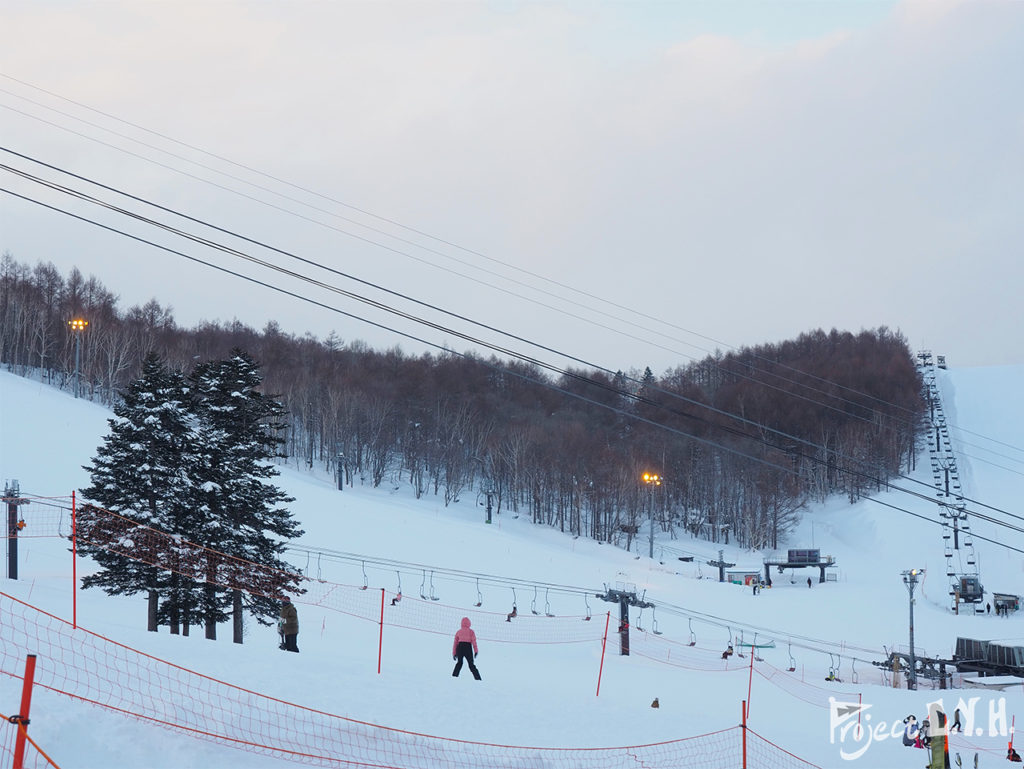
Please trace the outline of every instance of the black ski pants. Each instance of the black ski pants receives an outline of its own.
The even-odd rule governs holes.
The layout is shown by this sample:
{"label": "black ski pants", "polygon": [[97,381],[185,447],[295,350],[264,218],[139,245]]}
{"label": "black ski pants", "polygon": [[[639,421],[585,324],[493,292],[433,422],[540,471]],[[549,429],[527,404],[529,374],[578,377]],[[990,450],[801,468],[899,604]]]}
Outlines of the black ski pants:
{"label": "black ski pants", "polygon": [[477,668],[474,663],[474,658],[472,646],[471,642],[461,642],[457,645],[456,652],[456,657],[457,661],[452,674],[454,677],[458,677],[462,668],[464,659],[470,670],[476,680],[482,680]]}

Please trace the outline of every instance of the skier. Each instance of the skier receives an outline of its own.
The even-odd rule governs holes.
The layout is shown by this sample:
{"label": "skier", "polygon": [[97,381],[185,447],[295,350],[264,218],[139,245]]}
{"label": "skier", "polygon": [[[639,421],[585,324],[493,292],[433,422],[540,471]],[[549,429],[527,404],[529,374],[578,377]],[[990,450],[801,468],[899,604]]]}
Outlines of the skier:
{"label": "skier", "polygon": [[913,747],[919,739],[917,721],[915,715],[909,715],[902,721],[905,725],[902,740],[905,747]]}
{"label": "skier", "polygon": [[511,619],[517,617],[517,606],[513,605],[512,611],[507,614],[506,622],[511,622]]}
{"label": "skier", "polygon": [[474,654],[478,655],[478,647],[475,633],[471,628],[471,622],[467,616],[461,619],[461,629],[456,632],[453,645],[453,660],[457,660],[452,674],[453,678],[459,676],[464,660],[468,663],[469,668],[475,679],[479,681],[481,677],[477,668],[474,663]]}
{"label": "skier", "polygon": [[810,577],[808,577],[807,580],[807,584],[808,588],[811,588],[812,586],[812,581]]}
{"label": "skier", "polygon": [[1007,760],[1013,762],[1022,762],[1021,756],[1017,752],[1011,745],[1008,749]]}
{"label": "skier", "polygon": [[285,650],[298,653],[297,642],[297,635],[299,631],[299,626],[296,607],[291,602],[289,596],[283,596],[279,622],[279,630],[284,640],[283,646],[281,648]]}
{"label": "skier", "polygon": [[734,652],[733,647],[730,643],[725,651],[723,651],[721,658],[726,661]]}
{"label": "skier", "polygon": [[391,602],[391,606],[394,606],[398,604],[402,599],[402,593],[398,592]]}

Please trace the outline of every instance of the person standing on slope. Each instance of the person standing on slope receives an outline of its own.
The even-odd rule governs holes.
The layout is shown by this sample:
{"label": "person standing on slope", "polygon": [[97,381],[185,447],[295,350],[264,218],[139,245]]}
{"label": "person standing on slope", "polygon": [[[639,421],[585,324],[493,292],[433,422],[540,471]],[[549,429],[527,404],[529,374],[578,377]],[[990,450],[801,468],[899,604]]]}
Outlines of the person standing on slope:
{"label": "person standing on slope", "polygon": [[299,631],[299,626],[296,607],[291,602],[289,596],[283,596],[279,622],[280,630],[284,640],[283,649],[287,651],[295,652],[299,652],[297,645],[297,635]]}
{"label": "person standing on slope", "polygon": [[464,660],[468,663],[468,667],[476,680],[482,680],[479,672],[474,663],[474,654],[478,655],[478,647],[475,633],[471,628],[471,622],[467,616],[461,619],[461,628],[456,632],[453,645],[453,660],[457,660],[452,674],[454,678],[459,676]]}

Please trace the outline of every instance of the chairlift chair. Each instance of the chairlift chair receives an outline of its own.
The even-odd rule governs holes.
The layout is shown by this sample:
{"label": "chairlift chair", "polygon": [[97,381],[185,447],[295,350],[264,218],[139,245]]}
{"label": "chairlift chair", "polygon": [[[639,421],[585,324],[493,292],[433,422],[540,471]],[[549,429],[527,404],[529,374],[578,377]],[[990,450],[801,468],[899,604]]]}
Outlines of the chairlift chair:
{"label": "chairlift chair", "polygon": [[663,633],[658,628],[655,612],[655,607],[652,607],[652,632],[656,635],[660,635]]}
{"label": "chairlift chair", "polygon": [[425,600],[429,600],[429,597],[426,593],[426,572],[427,571],[423,570],[420,592],[421,599]]}
{"label": "chairlift chair", "polygon": [[642,618],[643,608],[641,607],[637,616],[636,621],[634,626],[638,631],[643,632],[647,632],[642,626]]}
{"label": "chairlift chair", "polygon": [[586,616],[584,617],[584,621],[590,621],[592,617],[591,610],[589,603],[588,598],[586,593],[584,593],[584,598],[586,610]]}
{"label": "chairlift chair", "polygon": [[435,595],[435,590],[433,582],[433,571],[431,571],[430,576],[430,593],[429,598],[433,601],[439,601],[439,596]]}
{"label": "chairlift chair", "polygon": [[545,615],[548,617],[552,617],[556,616],[550,611],[550,606],[548,597],[549,589],[546,589],[545,598]]}
{"label": "chairlift chair", "polygon": [[476,579],[477,595],[477,601],[475,604],[476,607],[480,607],[482,604],[482,596],[479,585],[479,578]]}
{"label": "chairlift chair", "polygon": [[791,652],[791,643],[788,644],[789,665],[788,672],[796,672],[796,662]]}
{"label": "chairlift chair", "polygon": [[689,632],[690,637],[688,645],[692,647],[696,645],[697,641],[695,633],[692,627],[692,618],[688,618]]}
{"label": "chairlift chair", "polygon": [[537,591],[536,585],[534,589],[534,594],[533,598],[531,602],[531,612],[535,615],[540,615],[536,607]]}
{"label": "chairlift chair", "polygon": [[361,564],[363,580],[363,584],[360,590],[368,590],[368,581],[366,572],[365,567],[365,561],[362,561]]}

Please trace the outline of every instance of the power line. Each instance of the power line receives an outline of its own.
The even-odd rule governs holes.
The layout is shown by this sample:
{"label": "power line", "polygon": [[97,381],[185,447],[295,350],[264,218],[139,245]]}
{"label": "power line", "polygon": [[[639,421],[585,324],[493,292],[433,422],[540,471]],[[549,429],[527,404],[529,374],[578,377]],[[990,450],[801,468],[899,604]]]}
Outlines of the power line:
{"label": "power line", "polygon": [[[120,235],[168,252],[239,278],[346,316],[367,323],[381,329],[438,349],[446,349],[440,345],[339,309],[296,293],[220,266],[110,226],[1,187],[1,191],[21,199]],[[636,420],[673,433],[788,473],[793,473],[792,469],[758,456],[752,455],[721,443],[697,436],[645,418],[628,411],[608,405],[541,380],[536,379],[504,367],[495,366],[484,361],[476,360],[481,364],[541,385],[591,404],[604,408]],[[536,359],[480,341],[480,344],[536,366],[542,370],[546,370],[591,384],[600,384],[574,373]],[[902,508],[868,497],[873,501],[915,516],[939,525],[943,525],[940,521],[936,521]],[[926,496],[888,484],[891,489],[907,493],[934,504],[941,504]],[[376,303],[337,288],[327,287],[345,295],[350,295],[377,306],[386,307],[380,303]],[[1019,552],[1024,552],[1007,544],[976,535],[977,539],[988,541]],[[319,283],[307,278],[269,264],[271,269],[294,275],[308,282]],[[757,437],[727,428],[721,428],[747,439],[758,441]],[[237,251],[242,257],[268,267],[268,263]],[[468,337],[451,330],[423,321],[431,327],[440,328],[449,333],[455,333],[464,339]],[[213,247],[220,248],[219,244],[214,244],[210,241],[194,236],[190,238],[201,243],[209,243]],[[843,471],[872,480],[876,479],[845,468]],[[632,396],[638,401],[665,408],[663,405],[653,403],[643,398]],[[90,197],[76,191],[71,191],[71,194],[87,201]],[[668,409],[671,413],[704,421],[697,417]],[[996,524],[1016,529],[1008,524],[991,518],[985,518]],[[627,394],[619,390],[605,386],[604,389],[609,389],[621,395]],[[414,316],[396,311],[404,317],[415,320]],[[166,225],[155,223],[163,229],[174,230]],[[47,187],[60,188],[53,183],[46,182]],[[104,204],[107,208],[116,209],[108,204]],[[139,215],[128,212],[133,218]],[[464,357],[462,353],[452,353]],[[227,249],[229,253],[235,249]]]}
{"label": "power line", "polygon": [[[215,225],[93,180],[4,147],[0,147],[5,152],[122,196],[220,232],[337,275],[354,281],[457,319],[524,343],[611,375],[615,373],[610,370],[572,355],[479,322],[465,316],[453,313],[434,305],[394,291],[375,283],[369,282],[319,263]],[[55,190],[66,193],[144,222],[202,244],[251,261],[258,261],[243,252],[224,246],[123,209],[96,198],[7,166],[0,166],[6,170]],[[671,392],[657,386],[649,388],[662,394],[727,418],[736,420],[757,430],[766,430],[790,441],[817,449],[824,448],[806,440],[774,428],[770,428],[740,416],[687,397],[679,393]],[[280,271],[324,288],[337,291],[351,297],[356,295],[330,287],[325,284],[265,262],[258,262],[264,266]],[[479,340],[461,334],[451,329],[443,329],[448,333],[452,333],[466,340],[479,344],[486,344]],[[740,437],[757,440],[754,436],[741,432],[736,432]],[[535,365],[544,365],[534,358],[528,360]],[[721,425],[710,425],[726,431],[730,430]],[[871,474],[861,474],[864,478],[875,479]],[[693,415],[676,413],[694,419],[700,419]],[[613,391],[619,395],[629,395],[617,389]],[[636,379],[626,378],[635,384],[642,384]],[[514,354],[504,348],[500,348],[504,354]],[[565,375],[566,371],[560,370],[556,372]],[[764,445],[772,445],[762,439]],[[816,459],[800,454],[814,461]],[[374,306],[383,307],[378,302]],[[833,451],[836,456],[843,456]],[[392,312],[399,312],[388,308]]]}
{"label": "power line", "polygon": [[[287,181],[195,146],[180,141],[109,114],[50,92],[9,76],[0,74],[2,76],[26,86],[63,100],[145,132],[229,164],[306,193],[362,213],[406,230],[428,238],[509,268],[603,303],[623,309],[644,318],[650,319],[676,329],[705,338],[720,344],[725,344],[675,325],[666,323],[650,316],[580,290],[572,286],[557,282],[540,275],[490,257],[478,251],[461,246],[455,243],[408,226],[389,218],[381,216]],[[263,186],[205,165],[126,135],[32,100],[20,95],[1,89],[0,90],[35,105],[86,124],[148,148],[211,171],[256,188],[308,207],[325,214],[339,218],[391,238],[395,239],[484,272],[559,299],[594,312],[599,312],[621,323],[625,323],[650,333],[654,333],[666,338],[673,338],[658,331],[641,326],[625,319],[616,317],[565,298],[498,274],[488,271],[447,254],[369,226],[359,222],[316,207]],[[293,211],[288,210],[208,180],[184,172],[179,168],[161,163],[100,140],[5,105],[2,106],[31,118],[117,150],[162,167],[243,197],[319,225],[324,226],[346,235],[406,257],[432,266],[439,269],[445,269],[408,253],[318,221]],[[502,292],[556,311],[634,340],[646,343],[664,350],[693,359],[691,356],[655,343],[648,338],[628,334],[616,327],[604,325],[552,306],[481,281],[461,273],[454,273],[458,276],[498,290]],[[830,398],[834,398],[845,404],[864,408],[863,404],[853,402],[835,393],[829,393],[811,386],[803,382],[785,378],[776,372],[763,369],[756,369],[763,373],[797,386]],[[793,397],[801,398],[838,411],[843,410],[791,391],[786,391],[769,383],[730,369],[724,369],[729,374],[753,381],[767,387],[785,392]],[[856,393],[863,398],[868,398],[878,403],[885,403],[884,400],[856,391],[852,388],[811,375],[786,365],[776,363],[774,364],[818,381],[827,383],[842,390]],[[867,417],[847,414],[848,417],[870,421]],[[886,404],[892,407],[906,411],[905,407],[894,404]],[[691,344],[709,355],[710,351]],[[758,360],[765,360],[762,356],[754,355]],[[895,415],[888,415],[891,420],[896,421]],[[913,425],[906,425],[910,430],[914,430]],[[731,350],[736,348],[726,344]]]}

